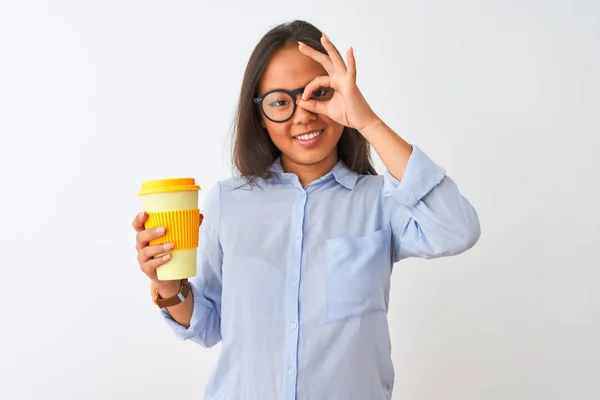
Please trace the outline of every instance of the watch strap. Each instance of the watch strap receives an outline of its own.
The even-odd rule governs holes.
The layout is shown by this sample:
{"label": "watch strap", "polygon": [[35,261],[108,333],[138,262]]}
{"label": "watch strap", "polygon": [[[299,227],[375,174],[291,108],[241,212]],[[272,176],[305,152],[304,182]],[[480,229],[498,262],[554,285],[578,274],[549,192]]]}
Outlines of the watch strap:
{"label": "watch strap", "polygon": [[182,279],[180,288],[179,292],[172,296],[167,298],[162,298],[154,286],[152,284],[153,290],[153,300],[156,305],[161,308],[166,307],[171,307],[181,303],[189,296],[190,290],[188,279]]}

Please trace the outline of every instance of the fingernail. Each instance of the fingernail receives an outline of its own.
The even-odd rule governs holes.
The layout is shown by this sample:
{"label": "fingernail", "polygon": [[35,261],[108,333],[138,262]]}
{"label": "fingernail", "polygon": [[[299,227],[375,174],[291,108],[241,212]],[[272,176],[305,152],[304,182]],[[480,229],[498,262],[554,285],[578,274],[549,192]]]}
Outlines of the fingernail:
{"label": "fingernail", "polygon": [[163,234],[165,232],[165,228],[163,227],[158,227],[156,230],[158,234]]}
{"label": "fingernail", "polygon": [[167,243],[163,245],[164,250],[171,250],[174,246],[174,244],[172,243]]}
{"label": "fingernail", "polygon": [[146,212],[141,212],[138,214],[138,218],[141,219],[144,217],[145,213]]}
{"label": "fingernail", "polygon": [[169,254],[167,254],[163,256],[162,259],[164,261],[166,261],[170,259],[171,257],[171,255]]}

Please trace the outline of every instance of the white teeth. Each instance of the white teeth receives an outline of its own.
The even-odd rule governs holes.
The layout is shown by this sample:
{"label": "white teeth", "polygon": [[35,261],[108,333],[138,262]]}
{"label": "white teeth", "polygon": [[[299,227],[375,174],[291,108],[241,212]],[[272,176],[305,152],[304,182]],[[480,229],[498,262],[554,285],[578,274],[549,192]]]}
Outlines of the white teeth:
{"label": "white teeth", "polygon": [[295,137],[296,139],[305,141],[313,139],[318,136],[322,133],[322,130],[321,130]]}

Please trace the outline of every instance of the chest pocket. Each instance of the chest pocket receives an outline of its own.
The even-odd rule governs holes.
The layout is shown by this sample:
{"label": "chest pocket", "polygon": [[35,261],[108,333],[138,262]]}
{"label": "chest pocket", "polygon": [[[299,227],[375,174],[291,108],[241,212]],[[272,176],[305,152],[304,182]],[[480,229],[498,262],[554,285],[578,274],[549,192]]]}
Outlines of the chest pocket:
{"label": "chest pocket", "polygon": [[333,323],[368,312],[377,311],[387,311],[391,265],[390,248],[391,238],[389,230],[378,230],[359,237],[339,237],[327,240],[326,247],[326,323]]}

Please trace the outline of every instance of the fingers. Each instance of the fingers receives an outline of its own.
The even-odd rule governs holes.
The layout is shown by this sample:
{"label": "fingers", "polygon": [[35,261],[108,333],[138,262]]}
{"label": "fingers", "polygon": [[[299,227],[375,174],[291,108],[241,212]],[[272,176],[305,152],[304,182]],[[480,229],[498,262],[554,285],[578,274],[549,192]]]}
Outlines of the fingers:
{"label": "fingers", "polygon": [[304,91],[302,95],[302,100],[308,100],[317,89],[325,87],[327,88],[330,87],[330,76],[319,76],[312,81],[306,86]]}
{"label": "fingers", "polygon": [[147,246],[150,241],[158,238],[164,235],[166,231],[164,227],[159,227],[151,229],[145,230],[138,232],[136,239],[136,247],[138,251]]}
{"label": "fingers", "polygon": [[329,56],[318,51],[312,48],[301,42],[299,42],[299,48],[300,52],[310,57],[314,60],[320,63],[330,76],[332,75],[334,68],[331,60]]}
{"label": "fingers", "polygon": [[297,102],[298,106],[299,106],[311,112],[318,114],[323,114],[327,115],[327,102],[320,101],[314,100],[305,100],[299,99]]}
{"label": "fingers", "polygon": [[150,276],[151,275],[155,272],[157,268],[165,264],[171,259],[171,255],[169,254],[165,254],[164,256],[157,258],[150,259],[150,260],[142,264],[140,264],[141,268],[141,269],[145,274]]}
{"label": "fingers", "polygon": [[144,223],[146,222],[148,215],[144,212],[140,212],[134,219],[132,223],[133,228],[137,231],[135,232],[140,232],[144,230],[145,228]]}
{"label": "fingers", "polygon": [[333,75],[334,71],[340,73],[347,73],[355,79],[356,73],[356,65],[353,48],[351,47],[347,52],[348,66],[346,64],[341,56],[327,36],[327,35],[323,33],[320,40],[327,53],[326,55],[312,48],[301,42],[299,42],[299,50],[304,54],[310,57],[322,65],[330,76]]}
{"label": "fingers", "polygon": [[[175,245],[172,243],[168,243],[161,245],[157,245],[144,247],[138,254],[138,261],[143,272],[147,274],[151,274],[155,269],[169,261],[171,258],[171,254],[163,254],[173,249]],[[164,256],[161,257],[156,257],[162,254]]]}
{"label": "fingers", "polygon": [[352,78],[354,82],[355,80],[356,82],[356,60],[355,60],[353,47],[350,47],[347,52],[348,65],[347,72]]}
{"label": "fingers", "polygon": [[323,32],[321,39],[321,43],[326,50],[329,56],[334,67],[341,71],[346,72],[346,65],[344,61],[339,54],[327,36]]}
{"label": "fingers", "polygon": [[174,243],[166,243],[161,245],[147,246],[139,251],[138,260],[140,263],[144,263],[158,255],[169,251],[174,248]]}

